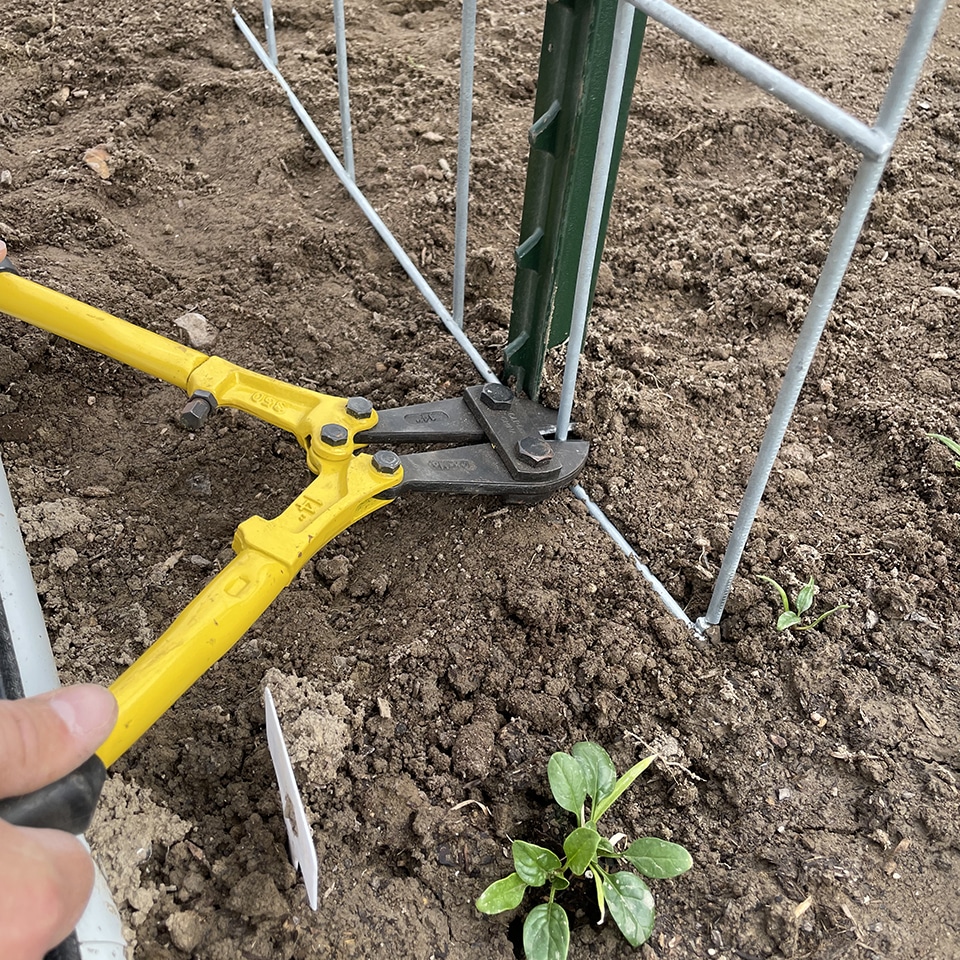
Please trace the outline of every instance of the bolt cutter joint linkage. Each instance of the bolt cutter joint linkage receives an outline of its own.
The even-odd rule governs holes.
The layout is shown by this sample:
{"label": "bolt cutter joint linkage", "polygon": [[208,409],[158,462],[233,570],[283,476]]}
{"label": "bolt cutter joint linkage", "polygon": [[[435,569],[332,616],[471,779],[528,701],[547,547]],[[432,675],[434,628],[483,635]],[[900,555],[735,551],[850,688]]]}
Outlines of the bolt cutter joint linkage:
{"label": "bolt cutter joint linkage", "polygon": [[[586,463],[588,443],[554,439],[556,414],[496,383],[469,387],[462,397],[377,412],[366,398],[329,396],[250,371],[215,356],[210,356],[28,280],[5,258],[0,265],[0,311],[101,353],[183,389],[189,398],[180,418],[186,429],[198,430],[220,406],[242,410],[295,436],[316,479],[280,515],[270,520],[254,515],[239,526],[234,541],[235,558],[206,585],[165,631],[111,686],[120,706],[117,726],[97,754],[107,767],[124,753],[201,675],[231,648],[312,557],[337,534],[402,493],[429,492],[503,496],[511,501],[535,502],[573,483]],[[388,446],[428,445],[427,451],[397,454]]]}

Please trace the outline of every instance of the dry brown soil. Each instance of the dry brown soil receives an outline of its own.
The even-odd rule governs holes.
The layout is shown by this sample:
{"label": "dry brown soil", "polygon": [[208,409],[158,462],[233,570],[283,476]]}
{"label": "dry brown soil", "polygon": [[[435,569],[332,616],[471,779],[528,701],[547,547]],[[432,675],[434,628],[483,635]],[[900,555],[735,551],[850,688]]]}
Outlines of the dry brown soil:
{"label": "dry brown soil", "polygon": [[[365,520],[331,544],[234,648],[114,768],[93,840],[120,899],[138,959],[428,958],[506,960],[516,955],[510,916],[482,918],[472,900],[508,867],[509,837],[556,843],[566,822],[550,800],[543,773],[549,753],[585,738],[604,744],[621,767],[655,749],[662,759],[614,813],[610,827],[682,841],[697,861],[690,875],[655,885],[660,917],[644,958],[960,958],[960,653],[960,471],[929,431],[960,437],[960,185],[960,7],[950,5],[776,467],[718,639],[700,645],[663,611],[643,581],[568,494],[529,508],[479,498],[409,497]],[[86,0],[21,0],[0,14],[0,229],[24,275],[177,339],[181,314],[197,310],[214,326],[219,356],[331,394],[366,394],[381,408],[454,395],[478,378],[347,197],[219,3],[93,4]],[[658,27],[648,29],[575,418],[594,444],[584,483],[693,616],[703,613],[762,429],[856,165],[854,154]],[[233,528],[250,513],[277,514],[310,479],[297,446],[250,417],[223,412],[197,435],[178,428],[179,390],[6,318],[0,325],[0,440],[63,678],[111,682],[229,557]],[[459,5],[440,0],[347,3],[359,183],[445,298],[451,281]],[[467,329],[493,363],[505,341],[543,4],[490,0],[480,13]],[[873,117],[910,15],[907,3],[696,0],[690,11],[868,121]],[[332,13],[323,5],[284,0],[276,7],[281,61],[290,83],[337,144]],[[273,686],[295,756],[321,860],[320,911],[311,912],[291,867],[264,731],[260,689]],[[813,631],[777,633],[775,599],[760,573],[795,588],[814,575],[818,607],[850,605]],[[573,958],[636,955],[573,899]],[[83,156],[100,144],[103,178]]]}

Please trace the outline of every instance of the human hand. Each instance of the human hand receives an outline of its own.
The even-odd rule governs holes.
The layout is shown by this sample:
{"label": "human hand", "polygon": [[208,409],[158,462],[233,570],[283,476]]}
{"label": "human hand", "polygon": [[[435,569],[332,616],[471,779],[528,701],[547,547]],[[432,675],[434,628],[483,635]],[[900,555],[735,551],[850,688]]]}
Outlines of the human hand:
{"label": "human hand", "polygon": [[[68,936],[87,904],[94,880],[94,864],[77,838],[58,830],[15,827],[0,820],[0,955],[6,960],[37,960]],[[93,685],[78,685],[18,701],[0,700],[0,797],[15,796],[33,791],[64,776],[85,761],[108,736],[117,719],[117,704],[109,690]]]}

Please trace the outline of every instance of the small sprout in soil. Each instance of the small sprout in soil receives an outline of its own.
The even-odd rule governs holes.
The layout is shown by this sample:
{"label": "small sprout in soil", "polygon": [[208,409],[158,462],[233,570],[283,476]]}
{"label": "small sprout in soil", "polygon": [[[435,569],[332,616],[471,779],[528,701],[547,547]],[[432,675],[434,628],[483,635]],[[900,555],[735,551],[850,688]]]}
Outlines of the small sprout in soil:
{"label": "small sprout in soil", "polygon": [[946,446],[949,451],[958,458],[953,464],[960,471],[960,443],[952,438],[940,434],[932,433],[926,433],[927,438],[936,440]]}
{"label": "small sprout in soil", "polygon": [[821,614],[811,622],[803,623],[803,616],[811,608],[816,590],[815,580],[812,576],[809,581],[800,588],[793,607],[785,590],[778,582],[768,576],[758,575],[759,579],[772,585],[778,594],[782,607],[782,611],[777,620],[777,630],[782,631],[789,629],[800,630],[809,630],[816,627],[827,618],[838,611],[848,609],[848,604],[841,604]]}
{"label": "small sprout in soil", "polygon": [[602,924],[607,908],[626,940],[636,948],[650,938],[655,920],[654,899],[647,885],[633,872],[611,870],[609,861],[624,861],[645,877],[659,879],[676,877],[692,867],[692,856],[680,845],[652,837],[639,838],[622,851],[616,850],[624,835],[602,836],[599,831],[600,819],[654,759],[654,755],[644,758],[618,778],[612,760],[603,748],[592,742],[575,743],[571,753],[555,752],[548,763],[548,779],[556,803],[576,816],[576,825],[563,842],[563,858],[546,848],[520,840],[512,843],[515,872],[487,887],[475,903],[482,913],[495,914],[518,907],[528,887],[548,887],[548,900],[530,910],[523,925],[523,946],[526,960],[567,960],[570,934],[567,911],[554,900],[556,895],[579,877],[593,882]]}

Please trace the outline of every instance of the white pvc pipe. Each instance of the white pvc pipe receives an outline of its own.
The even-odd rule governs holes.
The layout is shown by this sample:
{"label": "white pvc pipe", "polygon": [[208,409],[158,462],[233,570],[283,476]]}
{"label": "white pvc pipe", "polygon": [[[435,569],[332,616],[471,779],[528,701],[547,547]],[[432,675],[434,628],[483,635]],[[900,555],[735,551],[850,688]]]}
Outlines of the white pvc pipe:
{"label": "white pvc pipe", "polygon": [[41,610],[2,461],[0,461],[0,601],[7,619],[25,697],[41,693],[60,686]]}
{"label": "white pvc pipe", "polygon": [[[126,943],[123,933],[123,924],[108,883],[97,864],[93,893],[83,915],[77,924],[75,930],[82,960],[125,960],[126,952]],[[86,841],[80,838],[87,848]]]}
{"label": "white pvc pipe", "polygon": [[[56,689],[60,684],[46,629],[3,465],[0,459],[0,600],[10,633],[25,697]],[[106,880],[97,865],[94,889],[85,911],[76,928],[82,960],[124,960],[126,947],[121,920]]]}

